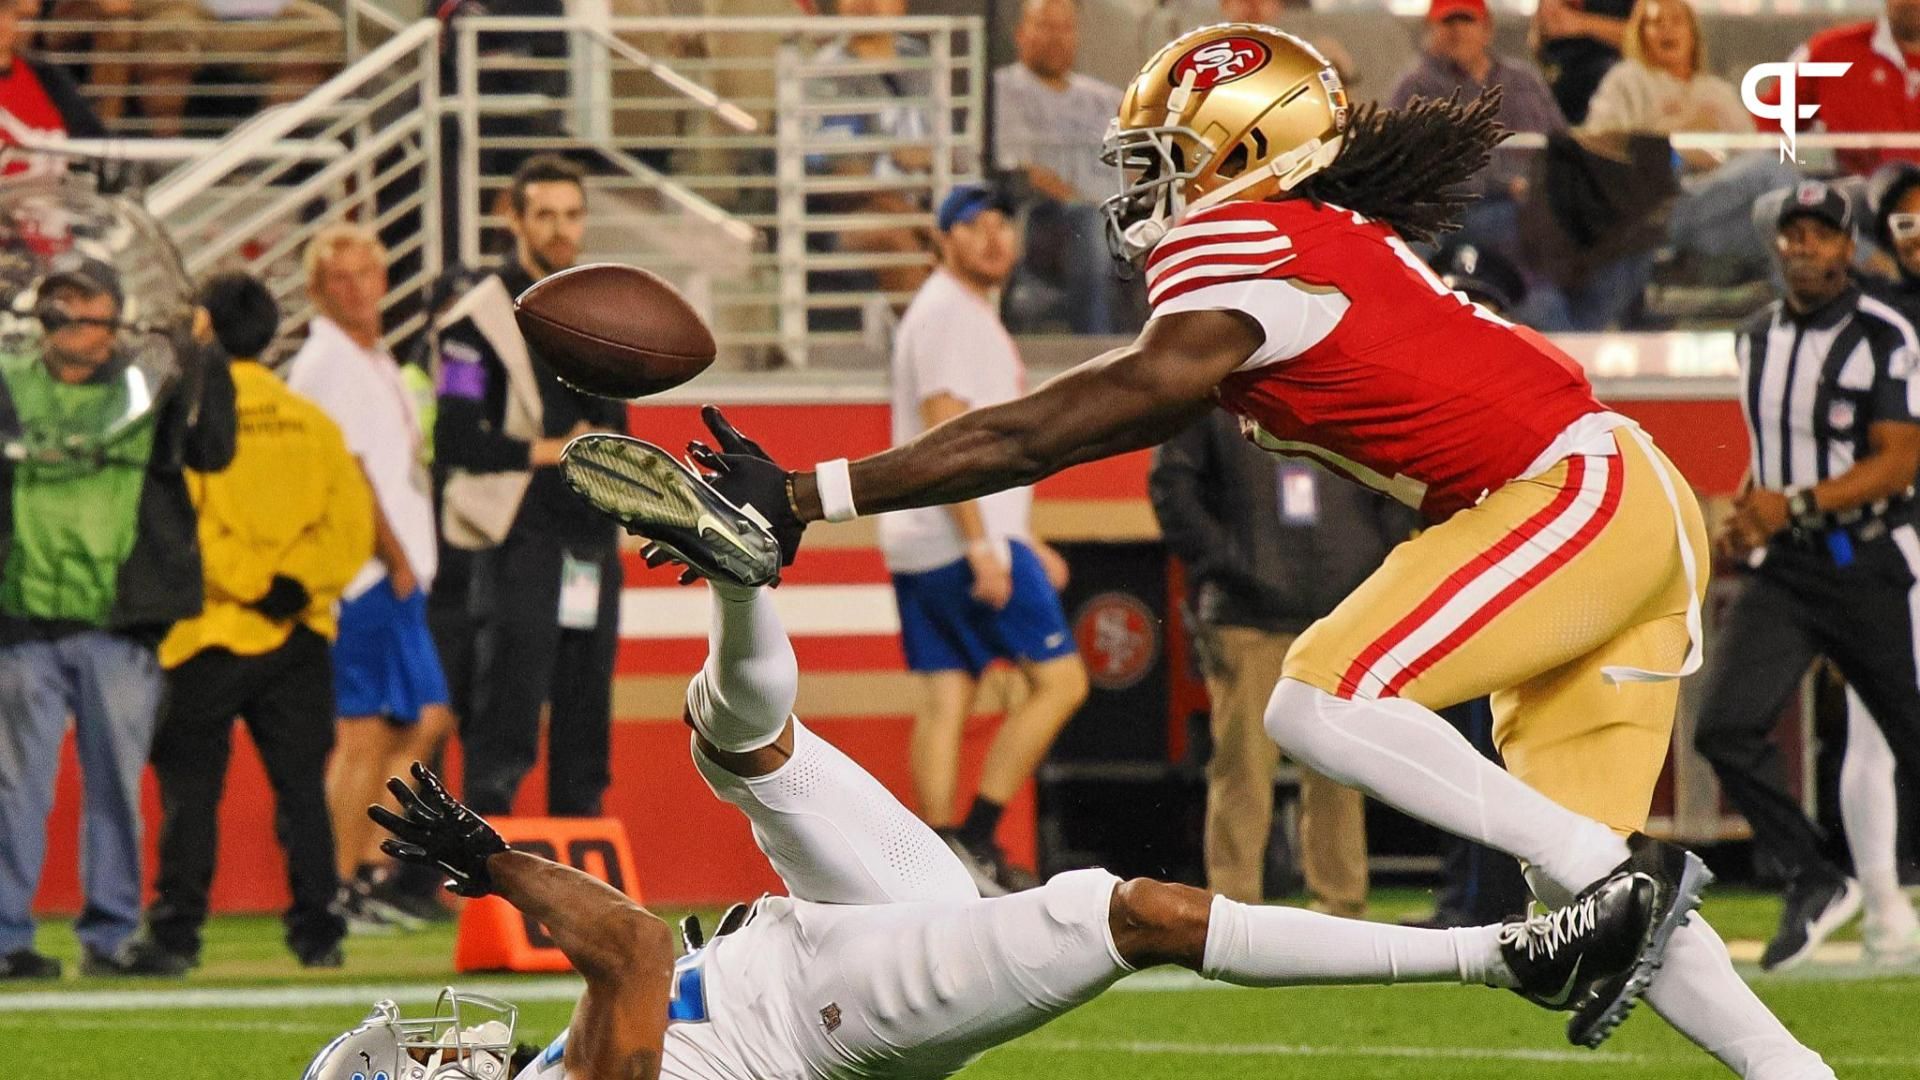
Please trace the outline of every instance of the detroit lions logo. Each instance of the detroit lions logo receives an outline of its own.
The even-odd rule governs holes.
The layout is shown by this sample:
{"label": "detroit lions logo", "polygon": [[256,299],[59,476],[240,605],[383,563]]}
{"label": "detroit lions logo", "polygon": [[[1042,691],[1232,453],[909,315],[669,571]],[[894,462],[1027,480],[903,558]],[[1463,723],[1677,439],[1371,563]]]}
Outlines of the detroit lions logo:
{"label": "detroit lions logo", "polygon": [[1180,85],[1192,71],[1194,90],[1205,90],[1246,77],[1264,68],[1271,59],[1271,49],[1261,41],[1247,37],[1229,37],[1200,45],[1183,55],[1171,68],[1169,76],[1173,85]]}

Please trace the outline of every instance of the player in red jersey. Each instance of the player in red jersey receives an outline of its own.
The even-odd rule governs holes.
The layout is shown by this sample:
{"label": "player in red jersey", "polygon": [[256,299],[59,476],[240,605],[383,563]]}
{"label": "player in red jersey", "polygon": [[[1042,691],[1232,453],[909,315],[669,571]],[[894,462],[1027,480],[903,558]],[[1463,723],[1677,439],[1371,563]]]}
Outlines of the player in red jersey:
{"label": "player in red jersey", "polygon": [[[1670,738],[1679,677],[1697,668],[1707,546],[1699,510],[1683,478],[1634,424],[1600,405],[1576,365],[1535,334],[1508,324],[1445,289],[1407,247],[1449,227],[1465,199],[1454,192],[1498,142],[1497,97],[1350,110],[1337,75],[1309,45],[1269,27],[1224,24],[1183,35],[1150,61],[1131,85],[1107,143],[1127,185],[1108,205],[1116,247],[1143,264],[1154,315],[1135,342],[1055,378],[1020,400],[970,413],[882,455],[789,474],[710,412],[720,449],[693,448],[721,495],[762,514],[790,560],[806,523],[979,497],[1080,463],[1152,445],[1217,405],[1237,413],[1262,446],[1316,462],[1422,509],[1432,524],[1292,648],[1267,713],[1267,730],[1297,760],[1432,823],[1523,858],[1538,895],[1559,902],[1624,862],[1657,875],[1666,888],[1659,950],[1627,976],[1567,987],[1571,1039],[1590,1046],[1618,1023],[1643,987],[1660,1013],[1745,1078],[1811,1080],[1834,1075],[1817,1054],[1800,1045],[1739,980],[1717,935],[1690,912],[1708,875],[1695,857],[1640,834]],[[1487,762],[1431,710],[1491,693],[1507,772]]]}

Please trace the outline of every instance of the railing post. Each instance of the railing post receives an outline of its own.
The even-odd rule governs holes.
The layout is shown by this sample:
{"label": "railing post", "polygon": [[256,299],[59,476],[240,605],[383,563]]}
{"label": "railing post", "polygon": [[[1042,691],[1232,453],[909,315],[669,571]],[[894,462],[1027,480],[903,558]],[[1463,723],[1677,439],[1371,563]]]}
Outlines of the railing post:
{"label": "railing post", "polygon": [[803,369],[808,362],[806,255],[805,126],[802,109],[805,99],[798,45],[790,38],[781,42],[776,55],[776,109],[774,125],[776,148],[776,240],[778,287],[777,315],[779,344],[790,365]]}
{"label": "railing post", "polygon": [[948,25],[931,34],[930,49],[932,68],[930,81],[933,99],[932,134],[934,142],[931,165],[931,184],[930,203],[936,206],[953,184],[955,138],[953,119],[953,99],[952,26]]}
{"label": "railing post", "polygon": [[459,140],[460,164],[457,172],[458,192],[459,252],[462,263],[470,267],[479,265],[480,253],[479,165],[478,64],[477,30],[467,23],[457,21],[450,24],[456,35],[460,135]]}
{"label": "railing post", "polygon": [[436,39],[423,43],[419,67],[422,79],[420,97],[424,121],[422,131],[424,200],[419,212],[425,233],[423,253],[424,265],[437,277],[445,265],[444,243],[446,226],[443,210],[442,124],[440,86],[440,42]]}

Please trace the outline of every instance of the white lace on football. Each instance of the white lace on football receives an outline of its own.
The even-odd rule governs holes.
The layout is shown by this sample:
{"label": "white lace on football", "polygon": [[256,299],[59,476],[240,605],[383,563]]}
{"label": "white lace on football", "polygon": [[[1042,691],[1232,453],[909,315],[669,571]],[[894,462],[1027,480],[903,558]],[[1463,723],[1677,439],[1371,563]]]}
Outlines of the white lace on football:
{"label": "white lace on football", "polygon": [[1592,933],[1597,926],[1599,894],[1591,894],[1563,908],[1504,925],[1499,932],[1499,939],[1502,944],[1524,949],[1529,960],[1537,959],[1543,955],[1549,959],[1557,957],[1560,951],[1582,936]]}

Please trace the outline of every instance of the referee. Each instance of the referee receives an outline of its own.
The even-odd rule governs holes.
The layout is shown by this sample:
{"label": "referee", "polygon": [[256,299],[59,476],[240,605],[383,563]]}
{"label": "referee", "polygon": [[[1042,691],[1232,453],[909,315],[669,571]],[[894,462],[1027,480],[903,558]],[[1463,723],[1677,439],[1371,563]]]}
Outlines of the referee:
{"label": "referee", "polygon": [[1745,560],[1754,571],[1727,613],[1709,660],[1696,743],[1753,829],[1755,848],[1778,860],[1789,882],[1780,928],[1761,958],[1767,970],[1795,965],[1860,909],[1859,887],[1824,857],[1822,835],[1786,789],[1780,752],[1767,738],[1781,708],[1815,657],[1829,656],[1866,703],[1898,759],[1920,767],[1920,672],[1916,671],[1914,604],[1920,604],[1920,544],[1913,521],[1912,485],[1920,459],[1920,347],[1913,324],[1894,308],[1863,293],[1849,273],[1854,251],[1852,209],[1844,196],[1823,182],[1805,181],[1779,195],[1775,246],[1787,292],[1744,325],[1737,340],[1751,455],[1747,477],[1717,541],[1721,554]]}

